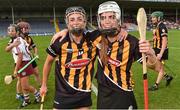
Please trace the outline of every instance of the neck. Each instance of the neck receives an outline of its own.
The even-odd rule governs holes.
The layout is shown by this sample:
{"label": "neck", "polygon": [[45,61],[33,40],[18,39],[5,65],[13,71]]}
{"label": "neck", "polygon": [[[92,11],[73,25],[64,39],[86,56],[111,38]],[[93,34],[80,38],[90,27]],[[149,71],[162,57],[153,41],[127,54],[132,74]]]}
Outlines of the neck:
{"label": "neck", "polygon": [[71,41],[73,41],[78,44],[79,44],[81,40],[83,37],[83,35],[81,34],[78,36],[71,33],[70,34]]}

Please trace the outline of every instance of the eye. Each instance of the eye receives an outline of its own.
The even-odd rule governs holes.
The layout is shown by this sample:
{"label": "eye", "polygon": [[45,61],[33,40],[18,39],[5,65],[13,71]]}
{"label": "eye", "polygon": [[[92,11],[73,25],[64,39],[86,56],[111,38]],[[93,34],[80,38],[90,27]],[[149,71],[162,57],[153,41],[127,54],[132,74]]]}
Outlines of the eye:
{"label": "eye", "polygon": [[83,19],[84,18],[80,17],[76,20],[81,21],[83,21]]}
{"label": "eye", "polygon": [[114,20],[116,18],[115,15],[111,15],[110,17],[109,15],[109,18]]}
{"label": "eye", "polygon": [[69,21],[73,22],[74,20],[74,18],[70,18]]}
{"label": "eye", "polygon": [[100,16],[100,20],[105,20],[106,17],[104,16]]}

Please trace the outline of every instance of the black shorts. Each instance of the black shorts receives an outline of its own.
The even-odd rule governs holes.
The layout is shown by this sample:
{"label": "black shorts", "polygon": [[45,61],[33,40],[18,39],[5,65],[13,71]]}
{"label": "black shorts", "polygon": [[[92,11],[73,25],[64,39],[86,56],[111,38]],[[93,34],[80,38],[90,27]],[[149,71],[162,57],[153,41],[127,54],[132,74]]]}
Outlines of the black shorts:
{"label": "black shorts", "polygon": [[60,68],[58,61],[56,61],[55,64],[55,94],[53,107],[56,109],[76,109],[82,107],[90,107],[92,105],[91,92],[85,92],[76,90],[71,87],[64,79],[60,73],[60,71],[59,66]]}
{"label": "black shorts", "polygon": [[99,84],[98,87],[98,92],[97,105],[97,109],[137,109],[137,105],[133,91],[125,91],[117,87],[118,88],[112,89],[109,87],[104,86]]}
{"label": "black shorts", "polygon": [[[168,60],[168,48],[166,49],[165,50],[161,59],[162,60]],[[156,55],[160,53],[160,49],[156,48],[153,48],[155,52]]]}
{"label": "black shorts", "polygon": [[36,61],[33,61],[32,63],[32,67],[35,68],[37,67],[37,65]]}
{"label": "black shorts", "polygon": [[53,108],[54,107],[56,109],[76,109],[82,107],[90,107],[92,105],[91,94],[92,93],[87,92],[89,93],[83,92],[78,92],[78,93],[73,95],[69,95],[65,96],[67,95],[59,96],[55,95],[54,102]]}

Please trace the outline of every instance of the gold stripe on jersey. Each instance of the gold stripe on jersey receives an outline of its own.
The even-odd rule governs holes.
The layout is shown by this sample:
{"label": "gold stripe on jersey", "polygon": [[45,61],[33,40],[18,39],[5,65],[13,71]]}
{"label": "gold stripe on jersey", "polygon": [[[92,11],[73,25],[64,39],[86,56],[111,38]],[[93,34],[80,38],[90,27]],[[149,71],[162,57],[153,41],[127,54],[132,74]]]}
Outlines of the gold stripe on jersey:
{"label": "gold stripe on jersey", "polygon": [[[84,72],[82,71],[85,71],[86,67],[83,67],[80,72],[81,74],[79,76],[79,88],[82,89],[83,87],[84,76]],[[88,58],[87,52],[88,50],[88,48],[84,48],[84,52],[85,52],[82,56],[82,58]],[[85,47],[87,44],[88,43],[84,42],[82,47]]]}
{"label": "gold stripe on jersey", "polygon": [[160,48],[160,41],[161,43],[160,38],[159,30],[158,29],[156,30],[157,34],[157,39],[158,37],[157,42],[157,48]]}
{"label": "gold stripe on jersey", "polygon": [[[117,53],[119,48],[119,44],[118,46],[119,42],[115,42],[112,46],[112,50],[114,51],[111,51],[115,54],[111,54],[110,57],[113,59],[117,59]],[[117,82],[117,77],[116,70],[116,66],[112,65],[111,66],[112,72],[113,80],[116,84]]]}
{"label": "gold stripe on jersey", "polygon": [[[132,79],[129,79],[128,83],[130,84],[128,85],[127,82],[127,78],[126,73],[127,75],[126,71],[128,63],[130,50],[130,46],[129,41],[125,40],[123,44],[123,48],[124,47],[122,51],[122,59],[121,61],[123,62],[120,62],[120,66],[118,67],[115,66],[110,64],[111,65],[105,66],[104,71],[104,72],[108,78],[111,78],[109,79],[113,80],[114,83],[120,86],[124,89],[128,89],[128,86],[130,86],[131,86]],[[120,46],[119,48],[119,42],[115,42],[112,46],[112,50],[110,54],[110,58],[118,60],[119,60],[121,59],[117,59],[118,54]],[[121,84],[118,84],[118,80],[120,80]],[[120,71],[115,70],[118,68],[120,68]],[[117,74],[120,74],[120,77],[117,76]],[[111,77],[110,75],[112,75],[112,79]],[[130,74],[131,76],[131,71]]]}
{"label": "gold stripe on jersey", "polygon": [[32,41],[31,40],[29,37],[30,36],[27,36],[24,38],[27,43],[30,44],[31,44]]}
{"label": "gold stripe on jersey", "polygon": [[99,48],[100,48],[99,44],[100,44],[102,36],[100,36],[96,38],[92,43]]}
{"label": "gold stripe on jersey", "polygon": [[[73,42],[66,41],[65,43],[62,43],[59,59],[60,63],[60,72],[62,75],[65,81],[71,86],[76,89],[83,90],[90,90],[91,86],[91,84],[92,78],[91,78],[93,73],[92,73],[94,66],[94,62],[96,55],[96,49],[97,49],[92,43],[85,40],[82,44],[77,44]],[[67,64],[77,60],[81,60],[82,59],[88,59],[90,60],[88,65],[82,67],[78,69],[74,68],[66,68]],[[81,54],[81,50],[83,51]]]}
{"label": "gold stripe on jersey", "polygon": [[126,73],[127,64],[129,57],[128,59],[129,55],[130,45],[128,41],[126,39],[124,42],[124,46],[123,44],[124,48],[123,47],[122,61],[123,61],[121,66],[120,67],[121,78],[122,84],[122,88],[126,88],[127,90],[128,87],[126,79],[126,76],[127,78]]}
{"label": "gold stripe on jersey", "polygon": [[154,39],[153,46],[153,48],[160,48],[161,44],[160,34],[159,33],[159,29],[157,27],[155,30],[155,34],[157,37],[158,38]]}
{"label": "gold stripe on jersey", "polygon": [[132,87],[133,88],[134,88],[134,84],[135,84],[133,79],[133,75],[131,69],[130,71],[130,84]]}
{"label": "gold stripe on jersey", "polygon": [[[70,75],[68,79],[68,81],[70,84],[70,85],[74,86],[74,78],[76,73],[76,69],[70,69],[69,75]],[[72,59],[72,61],[77,59],[78,53],[78,49],[76,44],[75,43],[71,43],[71,46],[73,50]],[[66,63],[68,63],[67,61]]]}
{"label": "gold stripe on jersey", "polygon": [[60,60],[61,60],[61,65],[60,63],[61,68],[61,72],[60,72],[64,78],[66,72],[65,71],[65,65],[67,57],[67,51],[64,49],[67,49],[68,45],[68,42],[64,43],[60,48],[62,48],[62,51],[60,52],[62,52]]}

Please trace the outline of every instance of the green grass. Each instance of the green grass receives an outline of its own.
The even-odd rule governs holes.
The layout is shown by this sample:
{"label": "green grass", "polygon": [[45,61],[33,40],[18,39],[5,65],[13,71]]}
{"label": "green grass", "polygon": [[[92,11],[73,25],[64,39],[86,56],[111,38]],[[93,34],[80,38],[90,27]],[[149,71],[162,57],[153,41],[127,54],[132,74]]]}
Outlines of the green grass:
{"label": "green grass", "polygon": [[[149,92],[149,108],[154,109],[180,109],[180,85],[179,87],[180,82],[179,75],[180,71],[179,67],[180,59],[177,58],[180,57],[180,42],[179,44],[180,39],[179,34],[180,36],[180,31],[174,30],[173,30],[169,32],[169,46],[170,50],[169,55],[169,59],[166,63],[173,71],[175,77],[172,83],[169,87],[165,88],[165,81],[163,80],[160,85],[160,89],[157,91],[153,92]],[[0,109],[16,109],[18,105],[19,106],[20,102],[15,99],[15,94],[16,88],[15,90],[16,81],[15,81],[10,85],[5,85],[4,82],[4,76],[12,73],[14,65],[13,60],[11,53],[6,53],[4,50],[5,46],[6,46],[9,39],[5,38],[0,40],[0,66],[1,64],[0,73],[0,91],[1,89],[0,98]],[[133,77],[135,81],[135,89],[134,91],[137,102],[140,109],[143,109],[144,105],[143,100],[143,88],[142,71],[142,67],[140,64],[136,63],[133,66],[133,70],[134,74]],[[44,62],[46,57],[46,53],[45,50],[49,44],[51,37],[33,37],[33,38],[37,45],[39,52],[40,59],[38,62],[39,69],[42,77],[42,70]],[[48,82],[48,88],[49,92],[45,98],[44,108],[49,109],[51,109],[53,104],[54,92],[54,66],[53,66]],[[148,70],[148,81],[149,85],[152,85],[156,79],[157,75],[156,73],[150,70]],[[32,104],[25,108],[30,109],[39,109],[40,105],[36,104]],[[94,93],[92,94],[93,104],[92,109],[96,109],[96,97]],[[34,77],[31,77],[30,80],[33,85],[37,85],[34,81]],[[147,32],[147,36],[150,40],[152,34],[150,33],[152,32]],[[138,36],[138,32],[132,32],[133,35]],[[34,99],[32,95],[31,96],[31,101],[35,100]],[[92,81],[97,85],[95,79]]]}

